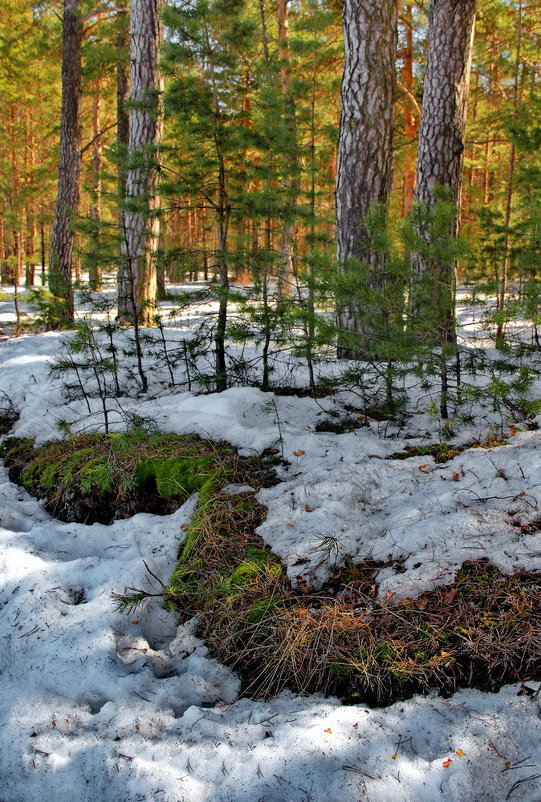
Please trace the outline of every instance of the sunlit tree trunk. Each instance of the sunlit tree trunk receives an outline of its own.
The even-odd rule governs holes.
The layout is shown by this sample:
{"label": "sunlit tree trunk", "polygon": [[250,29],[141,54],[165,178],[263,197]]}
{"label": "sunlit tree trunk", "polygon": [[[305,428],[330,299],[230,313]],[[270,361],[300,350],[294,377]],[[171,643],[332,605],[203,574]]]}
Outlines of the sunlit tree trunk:
{"label": "sunlit tree trunk", "polygon": [[[371,249],[369,233],[365,225],[365,217],[373,205],[387,202],[392,180],[392,156],[393,110],[395,94],[395,63],[397,40],[397,0],[345,0],[343,15],[345,58],[341,92],[341,115],[337,162],[336,213],[338,260],[343,270],[347,270],[347,261],[354,259],[369,266],[373,282],[377,287],[383,264],[382,256]],[[359,348],[339,348],[339,357],[350,357],[370,353],[371,317],[374,310],[362,309],[353,298],[350,304],[339,311],[338,323],[341,329],[358,334]]]}
{"label": "sunlit tree trunk", "polygon": [[79,182],[81,158],[80,107],[81,85],[81,47],[83,28],[80,10],[80,0],[64,0],[63,32],[62,91],[61,126],[60,131],[60,155],[58,173],[58,187],[52,231],[49,265],[49,288],[52,293],[63,300],[62,313],[59,325],[74,325],[74,308],[72,282],[72,264],[74,240],[73,224],[79,200]]}
{"label": "sunlit tree trunk", "polygon": [[116,101],[117,135],[116,141],[118,154],[118,185],[119,203],[121,207],[126,188],[126,167],[125,163],[129,142],[129,113],[126,106],[129,93],[129,82],[128,65],[124,55],[129,49],[129,23],[128,12],[124,5],[123,0],[117,0],[118,7],[116,21],[117,30],[116,39],[117,60],[116,69]]}
{"label": "sunlit tree trunk", "polygon": [[[510,229],[512,210],[517,153],[515,142],[511,142],[509,155],[505,204],[503,254],[500,268],[498,298],[498,306],[499,310],[504,309],[507,292],[510,249]],[[522,0],[519,0],[517,12],[517,38],[513,90],[513,121],[515,121],[520,101],[521,52],[522,48],[523,6]],[[504,340],[504,331],[501,319],[497,326],[496,335],[496,347],[502,348]]]}
{"label": "sunlit tree trunk", "polygon": [[437,185],[449,188],[452,201],[459,205],[461,190],[465,127],[476,5],[476,0],[432,0],[429,21],[429,45],[423,95],[422,117],[420,130],[415,199],[432,207],[434,202],[434,190]]}
{"label": "sunlit tree trunk", "polygon": [[[102,171],[102,145],[100,133],[101,89],[101,79],[98,78],[92,103],[92,169],[91,192],[91,202],[90,215],[95,227],[95,235],[99,236],[99,229],[101,221]],[[89,270],[89,284],[94,291],[102,288],[102,265],[97,261],[93,261]]]}
{"label": "sunlit tree trunk", "polygon": [[139,323],[148,324],[152,322],[156,297],[156,253],[159,237],[159,198],[157,188],[159,164],[157,149],[161,141],[162,127],[160,108],[161,80],[158,69],[158,56],[162,33],[160,14],[161,0],[132,0],[130,26],[130,94],[128,166],[122,230],[122,267],[119,279],[118,314],[121,319],[131,322],[137,317]]}
{"label": "sunlit tree trunk", "polygon": [[414,94],[413,51],[413,23],[411,3],[407,2],[403,6],[401,17],[405,35],[405,44],[403,53],[402,80],[401,88],[404,93],[404,137],[406,141],[407,153],[403,181],[403,214],[407,216],[413,203],[415,183],[415,161],[413,157],[414,149],[412,144],[417,138],[420,120],[420,111]]}
{"label": "sunlit tree trunk", "polygon": [[285,178],[284,183],[286,206],[280,232],[280,264],[279,287],[281,295],[290,296],[293,292],[295,273],[294,259],[296,227],[294,218],[295,210],[300,189],[300,177],[298,151],[296,110],[294,98],[291,91],[291,54],[289,40],[289,0],[277,0],[278,38],[278,51],[280,71],[280,84],[284,101],[285,117],[288,133],[288,139],[284,154],[285,164]]}
{"label": "sunlit tree trunk", "polygon": [[[35,204],[31,198],[26,202],[26,211],[25,215],[26,223],[24,250],[25,276],[25,282],[27,286],[33,286],[35,282],[35,270],[36,262],[35,253],[36,249],[35,247],[37,228],[35,213]],[[28,188],[31,187],[34,179],[33,172],[35,161],[35,144],[33,132],[32,120],[30,119],[29,110],[25,108],[25,153],[24,157],[25,167],[25,183]]]}

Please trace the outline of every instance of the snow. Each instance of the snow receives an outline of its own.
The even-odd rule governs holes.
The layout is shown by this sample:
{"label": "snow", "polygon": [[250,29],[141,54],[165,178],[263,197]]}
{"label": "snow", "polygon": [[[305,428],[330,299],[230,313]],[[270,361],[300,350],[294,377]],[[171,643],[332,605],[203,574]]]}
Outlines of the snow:
{"label": "snow", "polygon": [[[140,515],[105,526],[62,523],[49,517],[39,502],[11,483],[0,469],[0,795],[1,802],[32,802],[52,797],[58,802],[131,802],[156,799],[165,802],[401,802],[529,800],[541,799],[541,723],[538,699],[511,685],[494,695],[466,689],[446,699],[435,696],[419,697],[381,709],[342,705],[335,699],[296,697],[287,692],[267,703],[240,698],[238,677],[214,660],[194,633],[196,621],[178,627],[174,614],[161,609],[159,598],[132,614],[116,612],[111,595],[128,587],[158,588],[150,583],[143,561],[166,583],[173,571],[178,545],[195,506],[193,497],[171,516]],[[400,599],[449,582],[465,560],[487,557],[505,571],[541,569],[541,537],[521,525],[538,519],[541,500],[541,433],[520,431],[501,447],[468,449],[442,465],[430,458],[386,459],[409,443],[406,431],[387,439],[376,422],[348,434],[317,433],[316,424],[337,407],[341,412],[345,397],[318,399],[277,396],[252,388],[232,388],[219,395],[197,395],[184,391],[147,399],[121,398],[120,408],[153,418],[160,430],[228,440],[248,455],[274,446],[289,464],[280,469],[282,483],[259,494],[269,513],[259,532],[285,564],[291,579],[301,576],[317,588],[346,556],[379,561],[379,592]],[[59,345],[59,334],[39,334],[8,340],[0,345],[0,388],[22,413],[12,433],[44,440],[59,436],[57,420],[76,420],[87,411],[80,400],[64,401],[59,383],[50,378],[47,364]],[[416,418],[409,433],[432,431],[431,442],[437,441],[437,425],[426,415]]]}

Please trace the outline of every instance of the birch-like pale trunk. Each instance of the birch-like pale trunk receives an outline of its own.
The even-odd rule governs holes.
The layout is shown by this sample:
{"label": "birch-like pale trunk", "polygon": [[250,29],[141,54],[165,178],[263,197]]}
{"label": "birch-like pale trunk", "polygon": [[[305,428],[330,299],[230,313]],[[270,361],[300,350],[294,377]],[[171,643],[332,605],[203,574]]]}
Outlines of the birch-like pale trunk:
{"label": "birch-like pale trunk", "polygon": [[[369,266],[376,287],[383,265],[383,257],[371,250],[369,233],[364,223],[366,215],[375,204],[386,204],[391,187],[392,173],[393,110],[395,95],[395,62],[397,42],[397,0],[344,0],[343,18],[345,58],[341,92],[341,114],[337,166],[336,202],[337,250],[339,264],[347,270],[347,261],[354,259]],[[338,356],[353,357],[371,353],[371,330],[370,317],[378,311],[361,308],[358,301],[353,300],[339,311],[338,322],[342,330],[358,334],[359,348],[340,347]]]}
{"label": "birch-like pale trunk", "polygon": [[121,268],[119,272],[118,312],[120,319],[141,324],[151,324],[156,297],[156,268],[155,257],[159,236],[159,196],[157,190],[157,179],[159,166],[157,149],[162,137],[162,121],[160,113],[161,78],[158,69],[159,48],[162,38],[162,26],[160,18],[161,0],[132,0],[130,23],[130,101],[128,163],[125,206],[122,222]]}
{"label": "birch-like pale trunk", "polygon": [[58,187],[52,231],[49,265],[49,288],[52,294],[62,299],[62,319],[58,321],[59,325],[74,325],[74,304],[72,284],[72,266],[74,239],[73,221],[77,211],[79,196],[79,183],[81,159],[80,101],[81,97],[81,48],[83,29],[80,7],[80,0],[64,0],[63,27],[62,97],[60,137],[60,154],[58,172]]}

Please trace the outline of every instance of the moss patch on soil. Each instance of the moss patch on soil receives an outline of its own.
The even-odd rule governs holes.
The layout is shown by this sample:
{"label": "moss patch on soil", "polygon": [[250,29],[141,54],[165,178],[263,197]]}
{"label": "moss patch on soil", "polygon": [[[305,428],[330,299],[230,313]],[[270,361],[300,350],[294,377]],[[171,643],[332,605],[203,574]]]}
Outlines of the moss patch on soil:
{"label": "moss patch on soil", "polygon": [[486,449],[507,444],[504,442],[498,441],[494,441],[489,444],[471,443],[460,446],[452,446],[448,443],[439,443],[421,446],[408,446],[402,451],[396,452],[388,456],[387,459],[397,459],[402,460],[414,457],[432,456],[436,463],[444,463],[452,459],[467,450],[474,448],[482,448]]}
{"label": "moss patch on soil", "polygon": [[7,394],[3,392],[0,392],[0,436],[8,434],[19,417],[19,413],[11,400]]}
{"label": "moss patch on soil", "polygon": [[98,523],[109,524],[116,519],[129,517],[139,512],[170,514],[194,493],[199,491],[202,499],[215,486],[220,488],[229,483],[249,483],[258,488],[269,480],[269,471],[261,461],[240,457],[231,445],[201,439],[194,435],[152,434],[137,431],[128,433],[88,434],[47,443],[35,448],[32,439],[6,438],[0,450],[8,468],[11,480],[22,485],[30,493],[45,500],[45,507],[52,515],[67,522]]}

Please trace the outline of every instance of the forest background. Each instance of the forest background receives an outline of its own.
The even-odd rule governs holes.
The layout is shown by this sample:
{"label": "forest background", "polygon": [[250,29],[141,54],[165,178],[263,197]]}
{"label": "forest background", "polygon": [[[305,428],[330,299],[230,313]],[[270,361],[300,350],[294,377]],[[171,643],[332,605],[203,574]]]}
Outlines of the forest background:
{"label": "forest background", "polygon": [[[159,134],[150,146],[157,183],[130,206],[126,202],[126,174],[137,170],[143,150],[129,152],[129,119],[138,102],[129,98],[130,10],[119,2],[22,2],[2,0],[0,82],[4,99],[0,115],[0,260],[2,284],[46,287],[50,268],[60,143],[62,82],[62,19],[75,10],[81,34],[82,84],[75,89],[81,101],[76,140],[82,159],[75,209],[60,208],[77,240],[69,258],[70,286],[50,287],[55,295],[68,295],[85,280],[93,290],[101,288],[104,274],[122,273],[123,223],[128,213],[145,219],[146,230],[159,220],[155,241],[146,241],[156,268],[158,297],[165,297],[167,282],[207,280],[220,308],[215,320],[215,344],[224,334],[229,283],[257,285],[260,327],[268,334],[288,325],[284,320],[295,298],[310,349],[317,333],[310,312],[319,303],[333,309],[341,290],[336,281],[335,187],[343,57],[342,7],[336,0],[193,2],[164,7],[165,32],[155,95]],[[464,156],[460,230],[469,247],[454,247],[445,257],[458,264],[458,278],[496,296],[501,329],[509,294],[533,322],[536,340],[539,309],[541,95],[539,91],[541,12],[538,0],[479,0],[477,10]],[[402,221],[412,208],[427,49],[428,2],[398,3],[398,39],[389,226],[375,220],[376,248],[408,250]],[[368,309],[383,305],[361,275],[341,289]],[[404,318],[403,291],[399,303],[387,290],[382,319]],[[141,322],[154,323],[152,304],[139,306]],[[217,389],[225,387],[225,364],[216,364]],[[399,265],[389,285],[407,285]],[[346,342],[343,355],[360,351]],[[333,339],[329,332],[318,332],[323,339]],[[374,356],[389,357],[385,348]]]}

